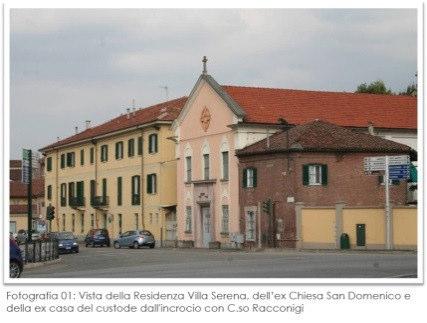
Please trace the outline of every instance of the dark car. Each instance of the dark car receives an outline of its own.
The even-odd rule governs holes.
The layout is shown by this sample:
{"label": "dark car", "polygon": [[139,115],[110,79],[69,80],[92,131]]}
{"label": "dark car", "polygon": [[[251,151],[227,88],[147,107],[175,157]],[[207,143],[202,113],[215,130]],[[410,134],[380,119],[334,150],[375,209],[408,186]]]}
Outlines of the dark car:
{"label": "dark car", "polygon": [[147,246],[151,248],[155,248],[155,240],[153,235],[150,231],[144,230],[132,230],[124,233],[119,236],[114,242],[114,247],[117,248],[126,247],[130,247],[135,249],[143,246]]}
{"label": "dark car", "polygon": [[54,240],[57,242],[58,252],[61,253],[65,253],[74,252],[79,253],[79,246],[76,237],[74,236],[72,232],[67,232],[63,231],[65,232],[53,232],[49,234],[49,238]]}
{"label": "dark car", "polygon": [[10,273],[9,277],[12,278],[19,278],[23,270],[23,260],[21,251],[18,245],[14,239],[10,239],[10,266],[9,273]]}
{"label": "dark car", "polygon": [[91,229],[86,236],[85,241],[85,243],[86,247],[91,246],[93,247],[98,246],[105,246],[110,247],[110,240],[108,231],[105,229]]}

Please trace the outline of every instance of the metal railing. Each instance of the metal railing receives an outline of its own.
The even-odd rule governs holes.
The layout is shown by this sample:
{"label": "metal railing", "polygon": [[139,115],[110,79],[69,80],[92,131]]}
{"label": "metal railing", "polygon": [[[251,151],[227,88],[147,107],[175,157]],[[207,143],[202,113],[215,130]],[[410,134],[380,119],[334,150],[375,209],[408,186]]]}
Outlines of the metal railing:
{"label": "metal railing", "polygon": [[96,208],[99,207],[107,207],[109,204],[109,197],[107,196],[94,196],[91,200],[91,205]]}
{"label": "metal railing", "polygon": [[81,207],[85,206],[85,198],[80,196],[76,197],[72,197],[69,199],[69,203],[70,207],[74,208]]}
{"label": "metal railing", "polygon": [[38,241],[26,242],[23,244],[19,245],[21,251],[24,264],[32,263],[41,262],[57,259],[59,258],[58,248],[58,244],[56,240],[49,240],[45,241]]}

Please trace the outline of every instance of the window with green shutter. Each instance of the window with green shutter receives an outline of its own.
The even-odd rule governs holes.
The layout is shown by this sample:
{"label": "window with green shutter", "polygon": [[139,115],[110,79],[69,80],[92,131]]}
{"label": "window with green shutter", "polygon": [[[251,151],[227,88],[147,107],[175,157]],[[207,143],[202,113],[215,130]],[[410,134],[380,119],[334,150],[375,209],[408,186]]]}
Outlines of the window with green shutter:
{"label": "window with green shutter", "polygon": [[49,185],[47,187],[47,199],[50,200],[52,199],[52,187],[53,186]]}
{"label": "window with green shutter", "polygon": [[132,177],[131,184],[132,185],[131,190],[131,204],[134,205],[140,205],[140,176],[138,175],[136,175]]}
{"label": "window with green shutter", "polygon": [[108,145],[102,145],[101,148],[101,154],[100,158],[101,162],[107,162],[108,160]]}
{"label": "window with green shutter", "polygon": [[82,150],[84,149],[80,150],[80,165],[83,166],[84,164],[84,150]]}
{"label": "window with green shutter", "polygon": [[122,177],[117,177],[117,205],[121,206],[122,204]]}
{"label": "window with green shutter", "polygon": [[257,186],[257,169],[253,167],[249,167],[251,168],[245,168],[243,171],[243,187],[246,188],[252,188]]}
{"label": "window with green shutter", "polygon": [[61,167],[62,169],[65,168],[65,154],[61,154]]}
{"label": "window with green shutter", "polygon": [[150,134],[149,137],[149,153],[157,153],[158,151],[158,138],[157,134]]}
{"label": "window with green shutter", "polygon": [[306,164],[304,165],[303,166],[303,185],[306,186],[326,186],[328,181],[328,172],[327,165],[321,164]]}
{"label": "window with green shutter", "polygon": [[135,154],[135,140],[133,138],[128,140],[128,157],[133,157]]}
{"label": "window with green shutter", "polygon": [[137,151],[138,155],[142,155],[143,149],[143,139],[141,135],[140,137],[138,137],[137,147]]}
{"label": "window with green shutter", "polygon": [[90,163],[93,164],[94,162],[94,147],[91,147],[90,150]]}
{"label": "window with green shutter", "polygon": [[120,142],[116,142],[115,147],[115,156],[116,160],[124,158],[123,157],[123,143],[121,140]]}
{"label": "window with green shutter", "polygon": [[147,177],[147,193],[150,194],[156,194],[157,192],[157,175],[155,174],[148,174]]}
{"label": "window with green shutter", "polygon": [[52,171],[52,157],[48,157],[47,160],[46,167],[47,171]]}

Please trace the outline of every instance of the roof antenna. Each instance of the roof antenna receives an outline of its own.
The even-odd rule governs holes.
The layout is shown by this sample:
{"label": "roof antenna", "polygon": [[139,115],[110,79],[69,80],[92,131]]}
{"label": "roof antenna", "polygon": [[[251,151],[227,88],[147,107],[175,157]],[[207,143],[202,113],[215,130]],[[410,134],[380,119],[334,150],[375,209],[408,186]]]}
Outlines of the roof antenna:
{"label": "roof antenna", "polygon": [[207,73],[207,61],[208,61],[206,56],[203,56],[203,61],[202,59],[203,65],[203,72],[202,72],[205,76]]}
{"label": "roof antenna", "polygon": [[167,85],[163,85],[165,86],[160,86],[161,89],[165,90],[165,94],[167,102],[169,99],[169,95],[168,91],[169,89]]}

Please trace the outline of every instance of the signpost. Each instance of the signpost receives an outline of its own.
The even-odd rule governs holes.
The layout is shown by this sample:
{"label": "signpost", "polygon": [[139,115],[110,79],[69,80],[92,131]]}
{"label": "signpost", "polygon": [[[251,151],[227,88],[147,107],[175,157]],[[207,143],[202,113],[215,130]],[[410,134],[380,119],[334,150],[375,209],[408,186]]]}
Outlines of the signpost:
{"label": "signpost", "polygon": [[370,174],[375,171],[384,171],[385,195],[386,235],[386,249],[392,249],[391,233],[392,231],[392,222],[390,208],[390,180],[404,180],[409,178],[409,173],[410,159],[409,155],[400,155],[396,156],[384,156],[366,157],[364,160],[364,168],[365,172]]}
{"label": "signpost", "polygon": [[28,215],[27,224],[27,239],[30,243],[32,239],[32,151],[27,149],[23,149],[22,168],[22,181],[28,185],[27,194]]}

